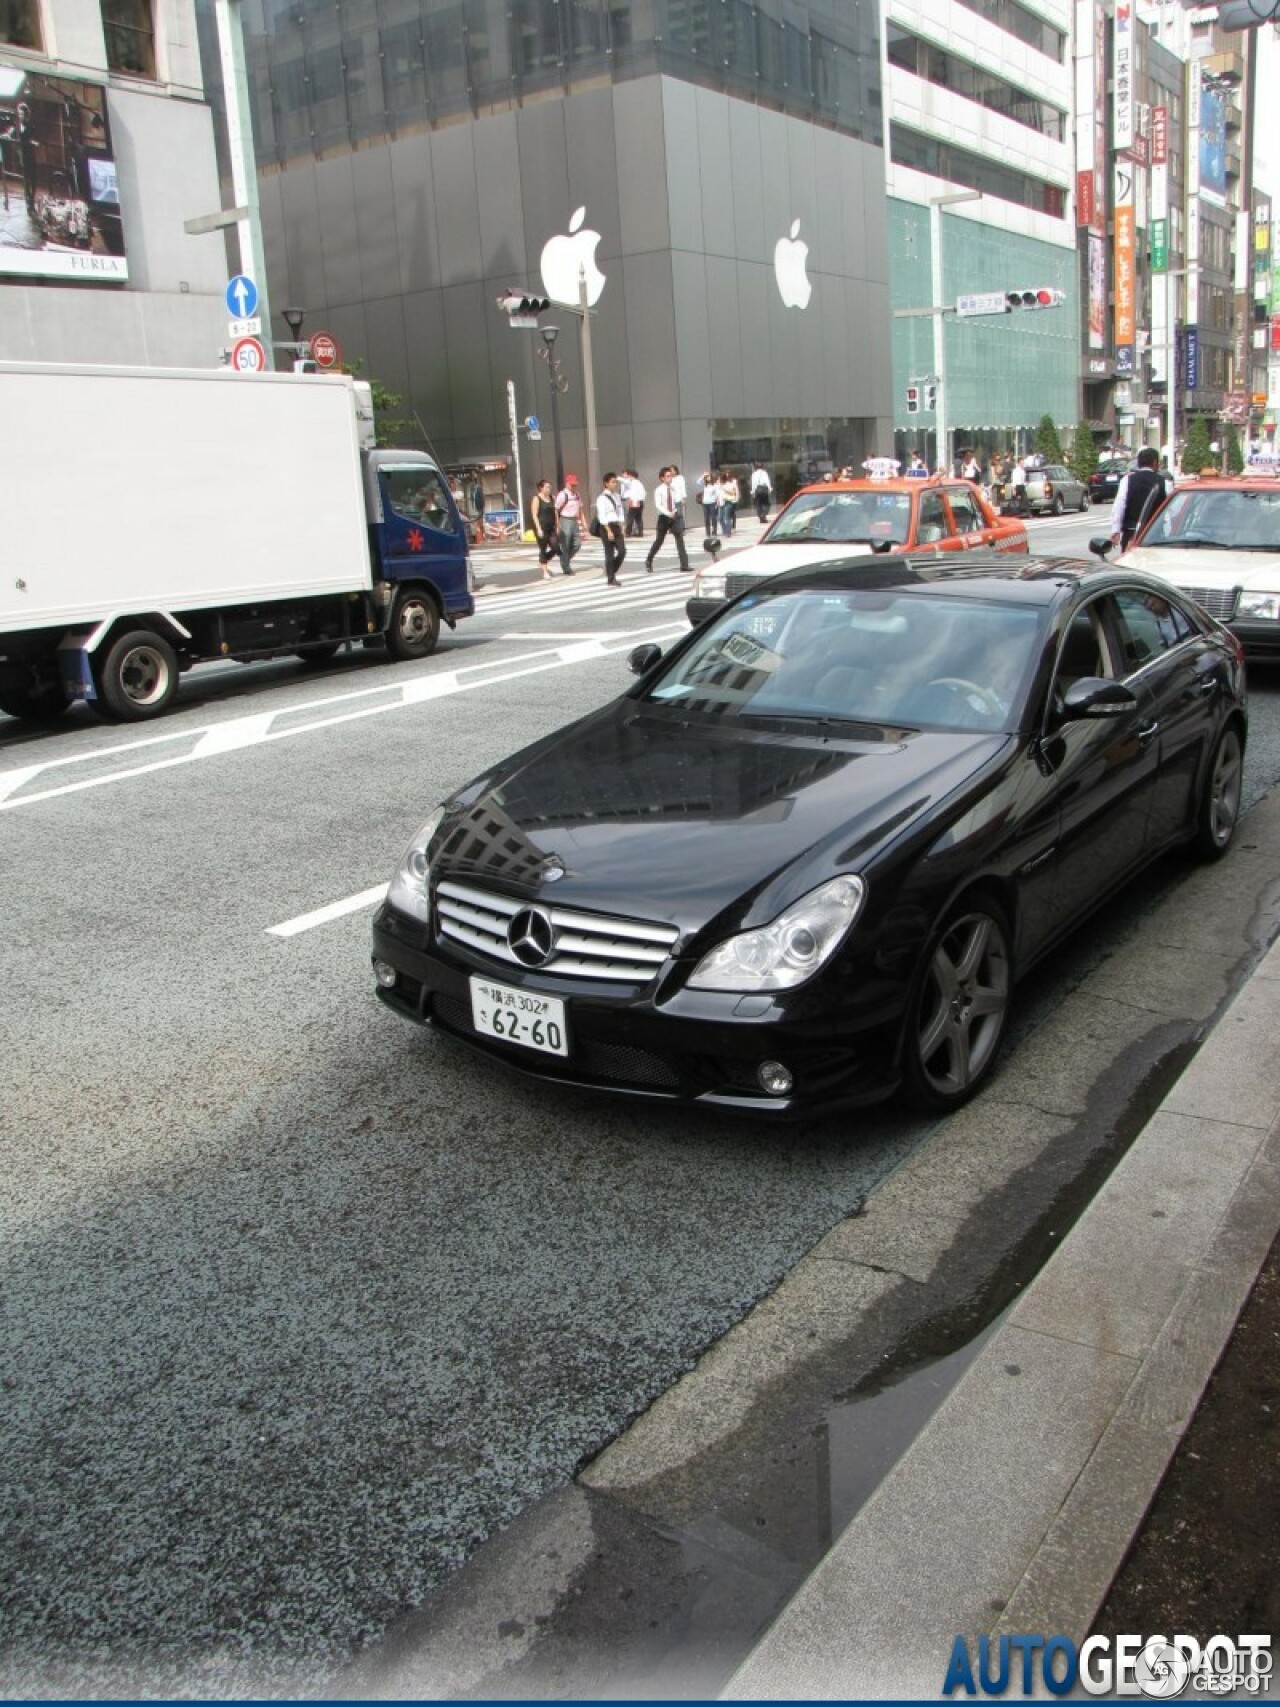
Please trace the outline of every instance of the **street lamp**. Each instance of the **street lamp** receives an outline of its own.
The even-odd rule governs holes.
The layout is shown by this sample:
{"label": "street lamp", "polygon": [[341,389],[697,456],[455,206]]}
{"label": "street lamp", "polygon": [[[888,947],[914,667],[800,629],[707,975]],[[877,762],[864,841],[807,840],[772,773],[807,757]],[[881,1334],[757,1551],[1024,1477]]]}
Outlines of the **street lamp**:
{"label": "street lamp", "polygon": [[[933,317],[933,356],[936,385],[935,438],[936,444],[936,463],[950,473],[952,466],[946,370],[944,312],[936,311]],[[941,210],[945,206],[982,199],[983,191],[968,190],[943,194],[929,198],[931,268],[934,284],[933,296],[936,304],[944,304],[942,264],[942,233]]]}
{"label": "street lamp", "polygon": [[539,328],[545,347],[542,356],[548,362],[550,384],[552,425],[555,461],[557,491],[563,488],[564,481],[564,470],[558,400],[558,394],[561,384],[559,366],[554,347],[559,333],[559,327],[549,325]]}
{"label": "street lamp", "polygon": [[[305,315],[305,309],[295,306],[282,308],[281,314],[290,330],[295,345],[300,344],[300,333]],[[295,349],[295,354],[299,352]]]}

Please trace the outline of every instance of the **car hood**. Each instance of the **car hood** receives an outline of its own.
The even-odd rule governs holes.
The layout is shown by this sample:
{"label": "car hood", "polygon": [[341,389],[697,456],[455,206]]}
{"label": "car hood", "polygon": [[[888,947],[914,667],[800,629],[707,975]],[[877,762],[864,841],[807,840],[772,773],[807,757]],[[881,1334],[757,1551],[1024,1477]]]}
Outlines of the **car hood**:
{"label": "car hood", "polygon": [[1120,567],[1148,572],[1182,589],[1201,588],[1219,590],[1241,587],[1274,590],[1280,589],[1280,552],[1263,552],[1243,550],[1204,550],[1155,547],[1132,548],[1117,560]]}
{"label": "car hood", "polygon": [[698,573],[710,575],[720,573],[769,577],[788,570],[831,561],[840,561],[874,554],[870,544],[850,543],[846,544],[830,541],[798,541],[756,545],[717,562],[714,567],[709,563],[701,565]]}
{"label": "car hood", "polygon": [[686,933],[728,912],[750,923],[770,918],[791,900],[839,871],[866,870],[874,859],[1012,746],[1014,737],[836,725],[839,735],[783,738],[774,730],[692,724],[673,711],[622,701],[523,752],[454,799],[432,862],[437,873],[574,906],[675,924]]}

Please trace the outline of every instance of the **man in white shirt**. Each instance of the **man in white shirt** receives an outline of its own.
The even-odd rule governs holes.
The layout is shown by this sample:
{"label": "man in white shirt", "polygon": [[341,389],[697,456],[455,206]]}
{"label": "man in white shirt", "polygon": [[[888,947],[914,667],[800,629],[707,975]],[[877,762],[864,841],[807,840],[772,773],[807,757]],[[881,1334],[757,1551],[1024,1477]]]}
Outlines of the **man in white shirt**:
{"label": "man in white shirt", "polygon": [[750,488],[751,495],[759,522],[763,523],[767,518],[772,492],[772,486],[769,474],[762,463],[757,462],[751,475]]}
{"label": "man in white shirt", "polygon": [[1023,459],[1019,458],[1015,463],[1010,477],[1013,493],[1013,509],[1018,516],[1025,517],[1028,513],[1028,507],[1026,491],[1027,479],[1027,471]]}
{"label": "man in white shirt", "polygon": [[627,507],[626,534],[632,537],[643,537],[643,509],[646,496],[646,488],[635,471],[624,472],[620,485],[620,491]]}
{"label": "man in white shirt", "polygon": [[654,495],[657,519],[654,540],[646,558],[646,570],[652,573],[655,558],[669,532],[675,537],[680,570],[689,571],[691,567],[684,542],[684,519],[676,493],[677,472],[671,465],[660,470]]}
{"label": "man in white shirt", "polygon": [[603,488],[596,500],[596,516],[600,524],[606,582],[610,585],[619,586],[618,571],[626,555],[625,534],[625,505],[619,490],[619,476],[611,470],[604,477]]}

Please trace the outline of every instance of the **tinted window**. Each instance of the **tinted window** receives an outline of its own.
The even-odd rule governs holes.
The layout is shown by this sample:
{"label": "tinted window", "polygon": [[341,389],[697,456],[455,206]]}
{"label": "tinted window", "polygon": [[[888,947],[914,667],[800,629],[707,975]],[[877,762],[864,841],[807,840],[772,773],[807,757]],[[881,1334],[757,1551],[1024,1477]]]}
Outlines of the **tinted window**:
{"label": "tinted window", "polygon": [[1060,648],[1054,687],[1058,697],[1076,681],[1088,677],[1109,677],[1113,674],[1099,619],[1100,611],[1099,601],[1095,601],[1074,615],[1064,635]]}
{"label": "tinted window", "polygon": [[1189,487],[1176,491],[1144,535],[1143,546],[1167,545],[1192,547],[1198,544],[1217,545],[1230,548],[1280,552],[1280,485],[1273,491]]}
{"label": "tinted window", "polygon": [[799,494],[778,518],[764,537],[769,542],[829,541],[835,543],[868,543],[888,540],[901,544],[907,540],[910,520],[910,498],[906,493],[872,490],[851,492],[816,492]]}
{"label": "tinted window", "polygon": [[1174,603],[1158,595],[1133,592],[1116,593],[1114,602],[1120,618],[1119,630],[1126,669],[1137,669],[1195,632],[1184,612]]}

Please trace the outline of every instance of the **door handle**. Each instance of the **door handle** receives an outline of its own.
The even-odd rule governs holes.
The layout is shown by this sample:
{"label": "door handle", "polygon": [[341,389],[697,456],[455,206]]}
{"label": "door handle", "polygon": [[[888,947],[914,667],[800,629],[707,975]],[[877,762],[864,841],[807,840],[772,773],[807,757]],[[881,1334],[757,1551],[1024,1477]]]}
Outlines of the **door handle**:
{"label": "door handle", "polygon": [[1206,697],[1217,692],[1220,684],[1215,676],[1208,676],[1197,681],[1194,691],[1197,696]]}
{"label": "door handle", "polygon": [[1143,746],[1147,745],[1158,732],[1159,728],[1159,722],[1154,720],[1138,726],[1135,732],[1138,740]]}

